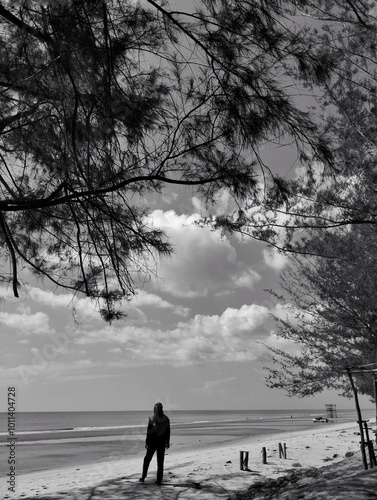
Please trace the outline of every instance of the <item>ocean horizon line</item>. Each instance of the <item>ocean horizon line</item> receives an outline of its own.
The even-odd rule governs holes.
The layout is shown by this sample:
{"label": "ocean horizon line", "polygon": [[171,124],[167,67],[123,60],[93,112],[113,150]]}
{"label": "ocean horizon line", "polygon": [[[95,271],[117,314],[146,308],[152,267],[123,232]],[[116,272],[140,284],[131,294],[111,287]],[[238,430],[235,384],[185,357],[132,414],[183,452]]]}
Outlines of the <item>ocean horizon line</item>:
{"label": "ocean horizon line", "polygon": [[[281,412],[296,412],[326,410],[326,404],[322,407],[302,408],[245,408],[247,409],[239,408],[235,408],[229,409],[225,408],[219,409],[208,409],[198,408],[182,409],[170,408],[165,404],[164,409],[170,412],[245,412],[249,411],[256,412],[268,412],[272,411]],[[101,409],[93,410],[18,410],[17,413],[95,413],[102,413],[106,412],[110,413],[131,412],[149,412],[153,411],[153,408],[142,409],[130,410],[126,409],[114,410],[99,410]],[[337,410],[346,411],[356,411],[356,407],[352,408],[347,407],[343,407],[339,405],[333,405]],[[363,410],[370,410],[374,408],[374,404],[370,407],[360,408]],[[0,414],[6,414],[9,412],[5,411],[0,411]]]}

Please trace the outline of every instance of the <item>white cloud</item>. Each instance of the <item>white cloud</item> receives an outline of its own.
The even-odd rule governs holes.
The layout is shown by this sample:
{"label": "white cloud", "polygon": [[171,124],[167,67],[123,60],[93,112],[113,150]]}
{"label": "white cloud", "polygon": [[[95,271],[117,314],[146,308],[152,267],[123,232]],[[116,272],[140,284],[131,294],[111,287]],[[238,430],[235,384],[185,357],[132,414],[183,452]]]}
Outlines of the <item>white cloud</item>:
{"label": "white cloud", "polygon": [[193,207],[197,213],[205,213],[205,207],[204,207],[202,202],[198,197],[194,196],[191,199]]}
{"label": "white cloud", "polygon": [[27,289],[29,297],[35,302],[55,308],[60,307],[68,307],[71,303],[73,299],[73,294],[57,294],[51,291],[43,290],[37,287],[29,286],[28,285]]}
{"label": "white cloud", "polygon": [[109,343],[112,349],[121,346],[124,353],[124,359],[130,364],[150,364],[161,362],[173,364],[189,364],[213,361],[248,361],[257,359],[264,348],[255,341],[266,338],[267,334],[263,326],[269,315],[269,311],[265,306],[251,305],[243,305],[240,309],[228,308],[220,315],[207,316],[203,315],[198,315],[187,321],[178,323],[175,328],[168,330],[144,328],[127,325],[120,327],[111,326],[97,331],[90,331],[76,337],[75,342],[79,345]]}
{"label": "white cloud", "polygon": [[95,363],[87,359],[63,361],[59,361],[54,358],[50,359],[46,358],[38,349],[34,348],[31,350],[34,355],[33,359],[30,363],[26,363],[10,368],[0,367],[0,382],[4,380],[8,379],[8,384],[10,379],[17,380],[17,384],[27,385],[37,380],[42,383],[53,380],[87,380],[99,378],[104,378],[106,374],[97,372],[103,367],[103,363],[99,362]]}
{"label": "white cloud", "polygon": [[69,293],[62,293],[58,294],[48,290],[43,290],[37,287],[29,286],[27,288],[28,296],[36,303],[44,305],[48,307],[57,308],[73,308],[76,314],[79,314],[82,318],[86,318],[94,316],[99,317],[99,314],[95,303],[90,298],[83,296],[77,297]]}
{"label": "white cloud", "polygon": [[228,190],[222,189],[216,193],[214,199],[212,203],[208,205],[202,200],[195,196],[191,197],[191,201],[194,208],[198,213],[208,216],[212,216],[227,215],[232,214],[238,212],[239,206],[234,200]]}
{"label": "white cloud", "polygon": [[167,193],[165,191],[161,198],[163,202],[169,205],[170,205],[176,201],[179,196],[179,194],[177,193],[171,192],[173,193]]}
{"label": "white cloud", "polygon": [[172,257],[161,262],[158,273],[160,278],[154,282],[156,287],[175,296],[186,297],[205,297],[211,292],[217,292],[238,287],[253,288],[256,282],[260,280],[260,275],[255,271],[250,269],[243,263],[238,261],[236,249],[232,246],[231,242],[218,231],[199,227],[194,223],[201,218],[197,213],[190,216],[176,214],[173,210],[165,212],[156,209],[150,216],[154,225],[163,228],[172,242],[175,252]]}
{"label": "white cloud", "polygon": [[[283,351],[293,356],[298,355],[301,353],[302,348],[299,344],[288,339],[286,339],[276,335],[276,334],[273,330],[270,335],[264,343],[268,347],[269,347]],[[266,348],[266,357],[271,357],[268,350]]]}
{"label": "white cloud", "polygon": [[225,379],[220,379],[205,381],[203,386],[198,388],[193,388],[189,390],[194,393],[198,393],[202,392],[204,393],[211,392],[211,393],[219,387],[221,387],[227,384],[236,380],[237,380],[237,377],[229,377]]}
{"label": "white cloud", "polygon": [[287,264],[289,260],[287,256],[281,253],[275,248],[267,248],[262,251],[263,259],[266,264],[277,271],[281,271]]}
{"label": "white cloud", "polygon": [[[247,270],[240,269],[240,271],[238,275],[236,274],[232,277],[232,281],[237,288],[247,288],[252,289],[255,285],[261,278],[261,276],[255,271],[251,269],[245,269]],[[241,267],[243,266],[238,266]]]}
{"label": "white cloud", "polygon": [[131,307],[141,308],[147,306],[154,307],[158,309],[171,309],[174,314],[185,316],[189,313],[189,309],[185,307],[178,305],[173,304],[163,299],[159,296],[155,294],[150,293],[143,290],[138,290],[137,295],[133,298],[131,303]]}
{"label": "white cloud", "polygon": [[42,312],[31,313],[27,312],[19,314],[20,313],[14,313],[0,312],[0,324],[4,325],[17,331],[17,333],[22,333],[30,335],[33,334],[40,334],[51,333],[48,316]]}

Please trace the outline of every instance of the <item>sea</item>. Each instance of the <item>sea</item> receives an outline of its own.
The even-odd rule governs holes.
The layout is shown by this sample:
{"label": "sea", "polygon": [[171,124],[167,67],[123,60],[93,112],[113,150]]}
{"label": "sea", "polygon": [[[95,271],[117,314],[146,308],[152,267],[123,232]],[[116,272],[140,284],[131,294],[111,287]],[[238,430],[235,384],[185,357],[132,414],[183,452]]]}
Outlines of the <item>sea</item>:
{"label": "sea", "polygon": [[[33,472],[68,466],[79,467],[83,464],[101,461],[120,460],[126,457],[138,456],[142,457],[145,451],[145,435],[150,411],[86,411],[84,412],[17,412],[15,422],[9,421],[7,413],[0,413],[0,449],[9,450],[10,435],[9,430],[14,431],[14,440],[18,474]],[[247,437],[286,432],[322,426],[330,426],[335,423],[354,422],[357,430],[357,415],[355,410],[339,409],[326,421],[329,416],[324,409],[302,410],[171,410],[165,409],[171,421],[171,450],[185,450],[218,445],[228,441],[241,440]],[[8,472],[7,453],[0,453],[0,473]],[[366,420],[375,418],[375,409],[363,410],[362,418]],[[319,416],[324,418],[318,421]]]}

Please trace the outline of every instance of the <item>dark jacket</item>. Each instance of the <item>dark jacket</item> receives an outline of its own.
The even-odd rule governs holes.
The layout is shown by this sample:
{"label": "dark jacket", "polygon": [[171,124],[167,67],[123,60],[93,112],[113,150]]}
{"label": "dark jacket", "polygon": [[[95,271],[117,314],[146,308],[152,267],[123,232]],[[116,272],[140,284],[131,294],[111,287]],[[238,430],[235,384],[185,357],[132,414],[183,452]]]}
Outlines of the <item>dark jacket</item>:
{"label": "dark jacket", "polygon": [[164,414],[161,416],[154,415],[149,418],[148,426],[147,430],[146,443],[147,446],[166,447],[170,447],[170,419]]}

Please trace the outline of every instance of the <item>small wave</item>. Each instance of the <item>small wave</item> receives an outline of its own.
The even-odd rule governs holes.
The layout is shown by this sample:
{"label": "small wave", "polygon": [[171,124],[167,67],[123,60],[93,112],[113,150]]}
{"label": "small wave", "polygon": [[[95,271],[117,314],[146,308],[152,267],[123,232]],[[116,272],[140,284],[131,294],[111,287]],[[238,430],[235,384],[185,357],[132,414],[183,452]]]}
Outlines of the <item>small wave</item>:
{"label": "small wave", "polygon": [[132,424],[134,425],[116,426],[110,426],[92,427],[88,426],[80,427],[76,427],[72,430],[77,431],[99,431],[117,429],[124,429],[135,428],[146,427],[146,425],[144,424]]}
{"label": "small wave", "polygon": [[[94,432],[97,431],[102,431],[118,429],[127,429],[145,427],[147,426],[140,424],[134,424],[136,425],[116,426],[103,426],[99,427],[93,426],[77,427],[56,429],[36,430],[31,430],[15,431],[15,435],[36,434],[47,434],[56,433],[88,431]],[[0,432],[0,436],[8,435],[8,432]]]}

